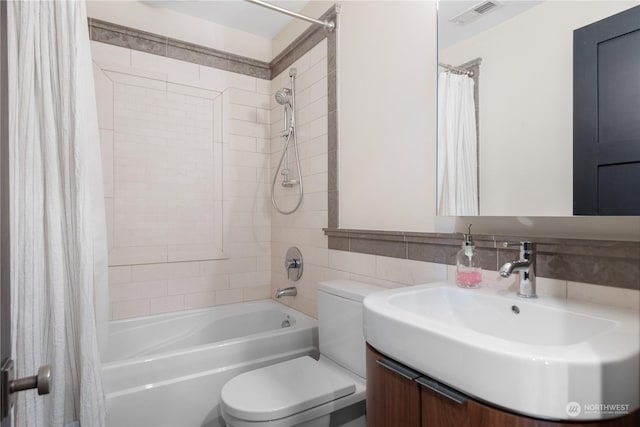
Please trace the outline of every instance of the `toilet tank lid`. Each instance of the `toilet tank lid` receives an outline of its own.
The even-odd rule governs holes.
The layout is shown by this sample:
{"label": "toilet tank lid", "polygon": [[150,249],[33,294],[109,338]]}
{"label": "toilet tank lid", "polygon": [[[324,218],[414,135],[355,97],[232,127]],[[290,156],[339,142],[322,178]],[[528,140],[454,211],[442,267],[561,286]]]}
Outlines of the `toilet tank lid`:
{"label": "toilet tank lid", "polygon": [[339,280],[323,281],[318,283],[318,290],[327,293],[345,298],[351,300],[361,302],[364,298],[370,294],[384,290],[385,288],[352,280],[340,279]]}

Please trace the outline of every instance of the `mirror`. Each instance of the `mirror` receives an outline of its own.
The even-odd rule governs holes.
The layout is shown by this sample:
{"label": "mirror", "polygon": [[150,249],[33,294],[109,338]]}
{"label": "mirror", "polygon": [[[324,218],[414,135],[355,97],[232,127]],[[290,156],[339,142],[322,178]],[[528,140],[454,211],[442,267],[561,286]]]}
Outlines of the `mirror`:
{"label": "mirror", "polygon": [[[439,64],[438,139],[438,214],[462,216],[572,216],[573,209],[573,30],[636,6],[637,1],[501,1],[470,1],[440,0],[438,7],[438,60]],[[473,70],[473,77],[455,68]],[[455,141],[467,141],[457,145]]]}

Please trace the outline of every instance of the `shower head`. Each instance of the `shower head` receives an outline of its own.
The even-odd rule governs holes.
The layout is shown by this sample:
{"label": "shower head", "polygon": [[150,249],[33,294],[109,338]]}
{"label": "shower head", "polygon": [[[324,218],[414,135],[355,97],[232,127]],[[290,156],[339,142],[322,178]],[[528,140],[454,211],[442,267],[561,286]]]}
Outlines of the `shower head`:
{"label": "shower head", "polygon": [[291,102],[289,98],[289,94],[291,93],[290,89],[286,88],[285,88],[278,90],[275,94],[275,98],[277,102],[281,105],[287,105],[291,106]]}

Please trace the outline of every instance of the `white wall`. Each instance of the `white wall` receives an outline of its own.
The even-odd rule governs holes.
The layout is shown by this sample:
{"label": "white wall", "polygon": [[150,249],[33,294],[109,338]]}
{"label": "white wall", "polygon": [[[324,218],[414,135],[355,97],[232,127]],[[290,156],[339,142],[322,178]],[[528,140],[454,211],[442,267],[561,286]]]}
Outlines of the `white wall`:
{"label": "white wall", "polygon": [[638,2],[594,1],[577,3],[566,2],[545,2],[503,23],[441,51],[440,61],[451,64],[461,64],[479,57],[483,60],[480,68],[479,101],[479,159],[481,215],[529,215],[572,216],[573,149],[572,139],[573,79],[573,30],[633,6]]}
{"label": "white wall", "polygon": [[220,25],[184,14],[178,13],[162,7],[154,7],[136,0],[87,0],[87,13],[89,17],[98,19],[176,39],[268,62],[272,59],[271,40],[264,38],[239,30]]}
{"label": "white wall", "polygon": [[[640,240],[640,219],[636,217],[607,217],[591,218],[516,216],[506,217],[435,217],[435,108],[437,51],[436,46],[436,15],[435,2],[362,2],[345,2],[340,19],[338,57],[340,154],[340,226],[345,228],[378,229],[433,232],[464,231],[471,222],[475,233],[627,240]],[[570,117],[566,125],[571,126]]]}
{"label": "white wall", "polygon": [[412,231],[429,231],[435,228],[435,69],[436,24],[435,3],[398,1],[388,2],[363,1],[343,3],[338,36],[339,136],[340,227],[348,228],[382,229]]}

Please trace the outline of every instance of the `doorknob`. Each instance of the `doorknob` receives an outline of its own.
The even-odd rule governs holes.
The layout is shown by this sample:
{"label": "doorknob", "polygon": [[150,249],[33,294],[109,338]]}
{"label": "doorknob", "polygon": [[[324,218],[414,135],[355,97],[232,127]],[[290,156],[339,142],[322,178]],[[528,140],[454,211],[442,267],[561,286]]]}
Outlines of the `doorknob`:
{"label": "doorknob", "polygon": [[6,417],[9,413],[10,408],[13,403],[13,393],[31,389],[37,389],[38,395],[42,395],[49,394],[51,385],[51,369],[49,365],[45,365],[40,367],[37,375],[29,377],[14,379],[14,366],[12,359],[8,359],[1,368],[0,373],[0,399],[2,410],[1,418]]}
{"label": "doorknob", "polygon": [[37,388],[38,395],[42,395],[49,394],[50,390],[51,374],[51,369],[49,365],[45,365],[40,367],[36,376],[27,377],[19,379],[11,380],[9,382],[9,393],[12,393]]}

